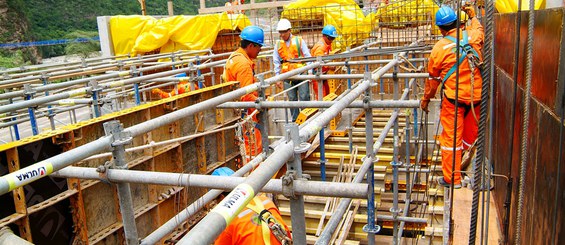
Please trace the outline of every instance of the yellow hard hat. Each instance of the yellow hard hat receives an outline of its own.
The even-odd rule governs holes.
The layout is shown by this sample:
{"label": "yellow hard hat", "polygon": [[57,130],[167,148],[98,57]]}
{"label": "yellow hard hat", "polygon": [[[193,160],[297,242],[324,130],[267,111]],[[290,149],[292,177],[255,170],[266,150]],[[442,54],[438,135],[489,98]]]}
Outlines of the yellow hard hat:
{"label": "yellow hard hat", "polygon": [[466,23],[467,20],[469,20],[469,16],[463,11],[460,11],[460,22],[462,23]]}

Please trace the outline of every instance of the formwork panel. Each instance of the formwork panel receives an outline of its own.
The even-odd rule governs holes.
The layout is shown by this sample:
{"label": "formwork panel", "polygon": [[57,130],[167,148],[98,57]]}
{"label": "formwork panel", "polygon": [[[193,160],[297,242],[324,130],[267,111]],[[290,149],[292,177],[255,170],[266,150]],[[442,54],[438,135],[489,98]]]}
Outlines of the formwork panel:
{"label": "formwork panel", "polygon": [[140,238],[146,237],[148,235],[158,227],[156,227],[154,225],[156,221],[155,221],[151,211],[150,211],[143,214],[136,218],[136,224],[138,236]]}
{"label": "formwork panel", "polygon": [[89,235],[89,240],[94,235],[100,232],[118,221],[118,215],[117,198],[114,187],[105,183],[100,182],[82,191],[83,195],[83,203],[86,215],[87,227]]}
{"label": "formwork panel", "polygon": [[52,206],[34,213],[29,216],[31,233],[33,238],[34,244],[68,244],[68,241],[72,240],[73,235],[73,226],[72,213],[69,212],[70,203],[68,199],[65,199]]}

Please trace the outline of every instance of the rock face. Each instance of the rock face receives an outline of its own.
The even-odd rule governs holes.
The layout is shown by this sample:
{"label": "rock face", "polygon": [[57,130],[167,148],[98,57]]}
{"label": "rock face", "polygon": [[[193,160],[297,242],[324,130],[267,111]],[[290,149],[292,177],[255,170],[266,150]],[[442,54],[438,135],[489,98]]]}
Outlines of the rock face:
{"label": "rock face", "polygon": [[[11,43],[33,41],[30,33],[28,20],[23,10],[25,6],[23,0],[0,0],[0,43]],[[33,64],[41,63],[41,58],[36,47],[31,48],[20,49],[23,63],[29,62]],[[0,54],[7,55],[17,50],[0,50]]]}

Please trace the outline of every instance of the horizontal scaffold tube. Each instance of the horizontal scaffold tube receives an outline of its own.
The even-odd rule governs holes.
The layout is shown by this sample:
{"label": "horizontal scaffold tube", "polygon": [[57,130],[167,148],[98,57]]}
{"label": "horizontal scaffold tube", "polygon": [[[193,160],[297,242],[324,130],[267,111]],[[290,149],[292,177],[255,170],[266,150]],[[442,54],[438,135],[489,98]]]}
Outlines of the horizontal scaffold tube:
{"label": "horizontal scaffold tube", "polygon": [[[298,75],[291,77],[291,80],[310,80],[314,79],[318,80],[337,79],[363,79],[365,75],[361,74],[330,74],[328,75]],[[426,73],[398,73],[396,74],[398,78],[428,78],[430,74]],[[394,74],[390,73],[388,74],[384,74],[379,78],[393,78]]]}
{"label": "horizontal scaffold tube", "polygon": [[[171,173],[147,171],[111,169],[106,170],[107,179],[101,178],[96,168],[78,167],[69,166],[54,173],[51,175],[56,177],[75,178],[95,180],[107,180],[111,182],[122,183],[133,183],[163,185],[169,185],[189,187],[196,187],[225,190],[232,190],[238,185],[244,181],[245,177],[234,177],[192,174]],[[367,184],[343,183],[300,180],[294,180],[293,187],[296,194],[301,195],[360,198],[364,198],[368,195],[367,191],[368,189]],[[259,191],[270,193],[282,194],[282,179],[272,179]]]}
{"label": "horizontal scaffold tube", "polygon": [[[52,173],[95,154],[109,150],[112,141],[110,136],[104,136],[96,140],[88,143],[35,164],[0,177],[0,195],[6,194],[10,191],[42,178]],[[134,137],[146,133],[163,126],[185,118],[199,112],[216,106],[225,102],[237,99],[244,95],[255,91],[259,89],[261,83],[255,83],[212,98],[208,100],[183,108],[139,124],[124,129],[124,133],[129,133]],[[320,66],[320,62],[316,62],[297,69],[265,80],[266,83],[271,84],[297,74]],[[210,65],[210,62],[205,65]]]}
{"label": "horizontal scaffold tube", "polygon": [[[266,108],[329,108],[338,101],[335,101],[265,101],[259,102],[227,102],[218,106],[217,108],[255,108],[259,109]],[[408,100],[404,101],[392,100],[377,100],[373,101],[369,101],[368,105],[361,101],[355,101],[350,104],[347,108],[364,108],[367,106],[370,108],[418,108],[420,104],[420,100]]]}
{"label": "horizontal scaffold tube", "polygon": [[[180,244],[189,244],[204,245],[211,244],[214,240],[227,226],[231,221],[252,199],[255,195],[294,153],[294,148],[300,146],[295,146],[289,138],[283,143],[279,144],[271,155],[253,172],[249,176],[244,183],[240,184],[223,200],[212,210],[177,243]],[[326,110],[304,127],[300,129],[299,134],[300,140],[305,141],[313,137],[326,125],[366,90],[370,88],[371,80],[363,80],[356,88],[351,90],[331,107]],[[373,79],[377,79],[388,70],[392,68],[399,60],[395,60],[373,74]]]}
{"label": "horizontal scaffold tube", "polygon": [[[42,92],[69,87],[69,86],[86,84],[91,81],[98,81],[115,78],[125,77],[131,75],[131,70],[127,69],[127,70],[105,74],[94,77],[90,77],[73,80],[66,82],[50,84],[34,88],[36,93]],[[168,68],[177,65],[183,65],[195,62],[196,58],[174,62],[170,62],[152,66],[138,68],[137,71],[141,73],[156,70]],[[186,68],[181,68],[173,71],[178,71],[175,73],[166,73],[171,75],[166,75],[163,73],[156,73],[151,75],[162,74],[159,76],[154,76],[153,78],[175,75],[185,72],[212,67],[217,64],[221,64],[222,61],[217,61],[212,65],[209,63]],[[24,91],[19,90],[0,94],[0,99],[6,99],[24,96]],[[138,61],[134,60],[129,62],[124,62],[124,67],[136,66]],[[217,56],[219,55],[208,55],[199,57],[201,59],[206,59]],[[146,79],[137,79],[137,83]],[[1,82],[13,82],[13,80],[7,80]],[[144,78],[148,76],[140,76]]]}

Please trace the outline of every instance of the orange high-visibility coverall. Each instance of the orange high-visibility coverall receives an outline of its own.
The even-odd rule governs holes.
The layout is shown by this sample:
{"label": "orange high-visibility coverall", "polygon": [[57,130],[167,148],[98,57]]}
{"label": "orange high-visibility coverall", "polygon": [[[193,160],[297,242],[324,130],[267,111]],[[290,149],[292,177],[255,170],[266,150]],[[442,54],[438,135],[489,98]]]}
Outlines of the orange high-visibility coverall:
{"label": "orange high-visibility coverall", "polygon": [[[254,63],[241,47],[231,54],[226,63],[224,71],[224,74],[226,81],[239,81],[240,87],[244,87],[253,83],[255,83],[254,72]],[[246,132],[243,132],[246,152],[247,156],[255,156],[259,154],[262,148],[261,135],[259,129],[254,127]],[[257,91],[241,96],[241,101],[248,101],[255,102],[259,96]],[[250,145],[249,135],[253,135],[254,142],[253,146]],[[248,109],[248,115],[252,113],[256,109]],[[253,119],[257,124],[258,122],[256,115]]]}
{"label": "orange high-visibility coverall", "polygon": [[[175,89],[170,92],[166,92],[158,88],[155,88],[151,90],[153,94],[159,95],[162,98],[168,98],[176,95]],[[178,94],[182,94],[191,91],[189,82],[184,81],[179,83],[178,84]],[[199,89],[198,86],[198,84],[195,84],[195,89]]]}
{"label": "orange high-visibility coverall", "polygon": [[[313,57],[328,55],[330,54],[332,47],[331,48],[331,43],[329,44],[326,43],[322,37],[313,47],[311,50],[311,53]],[[324,97],[329,94],[329,86],[327,82],[328,81],[323,80],[323,95]],[[314,93],[317,100],[318,92],[318,81],[314,80],[313,79],[313,83]],[[323,66],[325,67],[322,67],[322,73],[326,73],[328,71],[328,67]]]}
{"label": "orange high-visibility coverall", "polygon": [[[268,197],[261,195],[259,195],[252,200],[249,205],[238,214],[215,241],[215,245],[231,245],[264,244],[262,233],[262,225],[259,223],[259,215],[248,206],[253,205],[256,200],[262,201],[264,208],[268,210],[277,221],[284,227],[286,231],[290,231],[282,218],[279,211],[273,202]],[[281,244],[271,232],[270,235],[270,241],[272,245]],[[289,238],[291,234],[287,232]]]}
{"label": "orange high-visibility coverall", "polygon": [[[229,7],[237,5],[241,5],[245,2],[242,0],[235,0],[232,2],[229,1],[225,3],[225,7]],[[236,10],[232,9],[225,11],[229,14],[243,14],[246,12],[243,10],[238,11]]]}
{"label": "orange high-visibility coverall", "polygon": [[[440,139],[442,158],[442,165],[443,175],[445,182],[451,183],[453,157],[455,157],[455,167],[454,184],[460,184],[461,180],[461,174],[457,171],[461,171],[462,150],[466,149],[471,146],[476,139],[478,130],[476,121],[471,110],[471,104],[474,104],[475,115],[479,118],[479,107],[481,94],[482,80],[479,68],[476,68],[472,74],[468,59],[464,59],[459,68],[458,106],[457,119],[457,126],[454,125],[455,115],[455,108],[456,78],[455,73],[446,80],[443,89],[443,100],[441,103],[440,119],[443,130]],[[456,44],[444,38],[437,42],[433,48],[429,58],[428,71],[430,75],[430,79],[426,82],[424,94],[422,100],[428,100],[434,97],[438,87],[450,68],[456,64],[456,52],[455,48]],[[468,42],[478,54],[482,61],[482,48],[484,40],[484,36],[483,27],[476,18],[472,18],[470,26],[467,29],[469,39]],[[455,128],[457,128],[456,151],[454,155],[453,147]],[[446,34],[456,38],[456,28]],[[474,76],[474,81],[471,85],[471,75]],[[466,55],[462,51],[460,55]],[[464,36],[460,33],[460,37]]]}

